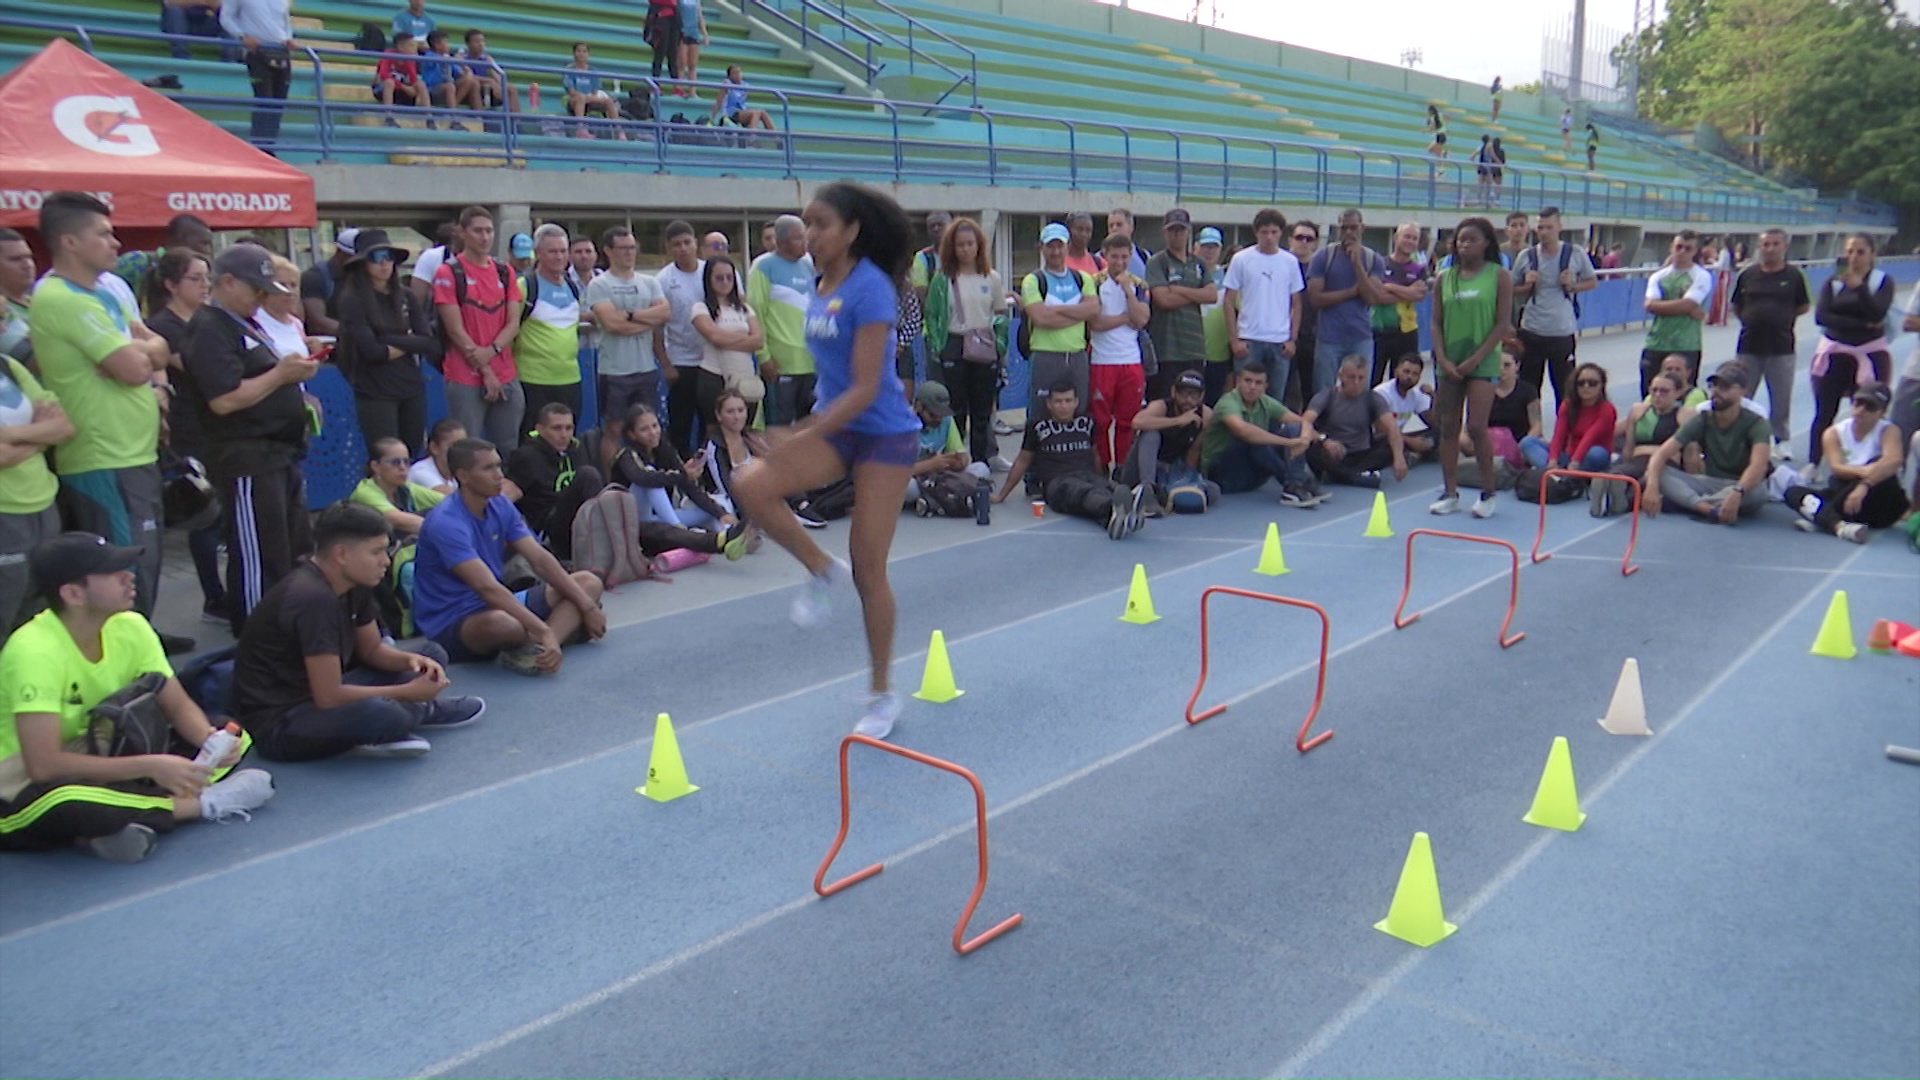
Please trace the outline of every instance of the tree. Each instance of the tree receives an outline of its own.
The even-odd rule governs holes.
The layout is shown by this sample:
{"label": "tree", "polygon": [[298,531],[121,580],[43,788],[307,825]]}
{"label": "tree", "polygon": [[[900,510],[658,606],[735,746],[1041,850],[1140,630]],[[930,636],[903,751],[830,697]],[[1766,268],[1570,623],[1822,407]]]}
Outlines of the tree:
{"label": "tree", "polygon": [[1756,170],[1769,161],[1805,174],[1825,189],[1851,189],[1908,206],[1920,205],[1920,105],[1911,92],[1920,84],[1920,28],[1902,16],[1890,0],[1670,0],[1666,18],[1621,46],[1620,60],[1638,66],[1641,112],[1650,119],[1673,124],[1708,123],[1746,146]]}

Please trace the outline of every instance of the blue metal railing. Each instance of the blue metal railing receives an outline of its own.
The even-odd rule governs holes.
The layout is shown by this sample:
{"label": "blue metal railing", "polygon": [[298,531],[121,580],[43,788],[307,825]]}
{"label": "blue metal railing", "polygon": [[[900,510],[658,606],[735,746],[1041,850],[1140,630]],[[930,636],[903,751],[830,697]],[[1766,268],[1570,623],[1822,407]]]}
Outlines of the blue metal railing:
{"label": "blue metal railing", "polygon": [[[810,49],[816,43],[838,54],[841,58],[861,72],[863,81],[870,84],[878,77],[885,64],[875,60],[875,49],[882,40],[868,29],[810,0],[741,0],[743,11],[751,8],[783,24],[798,34],[803,52]],[[838,37],[822,34],[816,22],[839,29]],[[856,53],[847,43],[848,36],[855,38],[861,52]],[[788,14],[786,6],[792,6],[797,14]]]}
{"label": "blue metal railing", "polygon": [[[302,47],[295,50],[312,68],[313,101],[257,102],[250,98],[175,94],[174,99],[209,114],[256,108],[283,110],[292,124],[273,149],[332,161],[341,156],[405,153],[519,164],[530,162],[629,168],[637,161],[629,142],[649,143],[653,171],[713,171],[782,177],[855,175],[895,182],[919,180],[1046,185],[1145,192],[1237,202],[1286,201],[1434,210],[1533,209],[1550,204],[1585,217],[1635,217],[1709,222],[1752,221],[1786,224],[1893,223],[1890,209],[1857,203],[1624,181],[1581,171],[1506,166],[1506,182],[1488,207],[1478,202],[1473,163],[1346,146],[937,103],[915,102],[748,85],[748,93],[774,99],[772,132],[663,123],[662,87],[692,87],[723,94],[729,84],[653,78],[643,71],[597,68],[593,74],[644,89],[656,120],[587,120],[582,129],[612,138],[590,141],[563,137],[574,120],[546,113],[384,107],[328,100],[326,61],[372,65],[377,55]],[[91,52],[104,37],[205,44],[209,39],[1,17],[0,23],[70,35]],[[797,129],[812,104],[883,115],[886,135]],[[397,115],[445,123],[478,121],[485,131],[408,143],[409,133],[356,123],[356,119]],[[574,68],[490,61],[509,97],[517,99],[521,84],[577,73]],[[363,87],[366,73],[355,71],[330,80]],[[1064,141],[1035,136],[1052,128],[1065,133]],[[919,115],[903,127],[902,112]]]}
{"label": "blue metal railing", "polygon": [[[932,98],[934,104],[942,103],[957,89],[964,85],[969,89],[970,104],[978,108],[978,60],[975,51],[932,26],[913,17],[884,0],[864,0],[867,4],[886,12],[905,24],[906,36],[904,40],[877,24],[848,13],[845,0],[834,0],[841,17],[856,21],[907,51],[909,76],[916,74],[916,63],[930,64],[956,80]],[[929,37],[945,44],[965,57],[968,69],[964,72],[957,70],[922,48],[915,35],[922,39]],[[803,0],[811,4],[816,0]]]}

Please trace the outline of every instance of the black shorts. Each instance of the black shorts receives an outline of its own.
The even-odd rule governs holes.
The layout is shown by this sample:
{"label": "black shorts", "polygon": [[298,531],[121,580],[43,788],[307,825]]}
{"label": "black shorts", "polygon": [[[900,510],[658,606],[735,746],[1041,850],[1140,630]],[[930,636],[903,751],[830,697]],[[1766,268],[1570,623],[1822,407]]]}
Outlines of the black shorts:
{"label": "black shorts", "polygon": [[1438,145],[1443,146],[1447,144],[1447,136],[1443,131],[1435,134],[1434,142]]}

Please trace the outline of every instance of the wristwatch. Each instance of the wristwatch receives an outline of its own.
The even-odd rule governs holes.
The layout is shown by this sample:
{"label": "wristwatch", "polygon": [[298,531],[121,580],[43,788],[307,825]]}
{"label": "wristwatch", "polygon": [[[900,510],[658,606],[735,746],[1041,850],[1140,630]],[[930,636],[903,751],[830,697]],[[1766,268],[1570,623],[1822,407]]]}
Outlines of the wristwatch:
{"label": "wristwatch", "polygon": [[1732,490],[1737,495],[1744,496],[1747,492],[1743,486],[1739,485],[1735,485]]}

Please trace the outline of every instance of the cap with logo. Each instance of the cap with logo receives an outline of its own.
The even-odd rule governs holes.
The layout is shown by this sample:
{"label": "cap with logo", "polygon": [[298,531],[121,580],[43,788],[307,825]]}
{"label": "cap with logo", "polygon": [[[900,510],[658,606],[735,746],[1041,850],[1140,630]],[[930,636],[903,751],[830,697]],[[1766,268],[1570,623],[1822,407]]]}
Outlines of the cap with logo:
{"label": "cap with logo", "polygon": [[276,280],[271,253],[259,245],[241,243],[234,245],[219,253],[213,261],[212,270],[215,279],[231,276],[262,292],[286,295],[295,291]]}
{"label": "cap with logo", "polygon": [[339,230],[335,238],[335,248],[337,252],[350,256],[358,253],[356,244],[360,230],[353,228]]}
{"label": "cap with logo", "polygon": [[33,548],[29,556],[30,573],[38,588],[49,594],[65,584],[77,582],[94,575],[113,573],[132,569],[144,553],[140,547],[122,547],[111,545],[105,538],[92,533],[72,531],[45,540]]}
{"label": "cap with logo", "polygon": [[534,254],[534,243],[531,235],[524,233],[516,233],[510,241],[510,252],[512,258],[531,258]]}
{"label": "cap with logo", "polygon": [[1214,227],[1206,227],[1199,230],[1197,242],[1200,246],[1220,245],[1224,242],[1220,230]]}
{"label": "cap with logo", "polygon": [[1200,373],[1192,371],[1183,371],[1173,383],[1175,391],[1188,389],[1203,393],[1205,389],[1205,382]]}
{"label": "cap with logo", "polygon": [[1187,210],[1178,207],[1168,210],[1163,218],[1162,228],[1183,227],[1191,227],[1191,217]]}
{"label": "cap with logo", "polygon": [[1070,233],[1066,225],[1058,222],[1052,222],[1044,225],[1040,232],[1040,242],[1044,244],[1052,242],[1067,242],[1070,238]]}
{"label": "cap with logo", "polygon": [[1885,410],[1890,406],[1892,398],[1891,392],[1885,383],[1874,381],[1859,383],[1852,395],[1852,400],[1857,404],[1870,404],[1879,410]]}
{"label": "cap with logo", "polygon": [[950,394],[946,386],[937,382],[923,381],[915,389],[915,404],[933,414],[937,420],[953,415]]}

